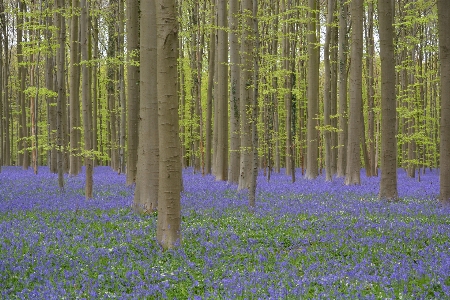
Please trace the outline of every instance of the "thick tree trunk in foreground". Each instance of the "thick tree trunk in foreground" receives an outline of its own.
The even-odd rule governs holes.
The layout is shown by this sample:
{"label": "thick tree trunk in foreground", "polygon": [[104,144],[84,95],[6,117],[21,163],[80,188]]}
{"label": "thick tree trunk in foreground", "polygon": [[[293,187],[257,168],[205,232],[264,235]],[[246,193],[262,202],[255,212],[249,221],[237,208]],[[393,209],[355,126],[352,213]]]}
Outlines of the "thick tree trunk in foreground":
{"label": "thick tree trunk in foreground", "polygon": [[395,66],[393,37],[394,39],[393,16],[394,12],[391,0],[378,0],[380,46],[381,72],[381,117],[382,115],[381,130],[382,134],[381,141],[381,173],[379,199],[395,200],[398,198],[397,185],[397,144],[395,135],[396,121],[396,99],[395,76]]}
{"label": "thick tree trunk in foreground", "polygon": [[350,98],[348,136],[347,169],[345,183],[346,185],[355,184],[360,184],[360,174],[361,164],[360,157],[361,123],[362,121],[360,116],[362,103],[362,68],[363,34],[363,0],[355,0],[351,2],[352,28],[351,63],[350,70]]}
{"label": "thick tree trunk in foreground", "polygon": [[127,58],[128,62],[127,67],[127,108],[128,112],[127,127],[127,171],[126,185],[131,185],[136,181],[138,144],[139,99],[139,67],[135,62],[139,61],[139,0],[127,0]]}
{"label": "thick tree trunk in foreground", "polygon": [[177,68],[178,46],[178,25],[176,4],[176,0],[158,0],[156,4],[157,38],[157,84],[158,106],[159,146],[160,146],[158,204],[157,236],[157,240],[163,249],[169,249],[175,247],[181,243],[181,215],[180,196],[182,179],[181,174],[180,146],[178,118],[178,95],[177,82],[178,72]]}
{"label": "thick tree trunk in foreground", "polygon": [[447,1],[442,0],[438,0],[438,13],[439,35],[439,45],[441,65],[441,118],[440,131],[441,135],[440,152],[440,201],[446,205],[450,205],[450,30],[450,6]]}
{"label": "thick tree trunk in foreground", "polygon": [[159,162],[158,161],[159,157],[158,122],[158,108],[157,79],[157,60],[156,13],[155,0],[141,1],[141,15],[142,13],[141,29],[142,33],[140,43],[140,64],[141,68],[140,91],[140,111],[138,157],[136,183],[133,205],[133,209],[138,213],[143,214],[150,213],[156,210],[158,206]]}

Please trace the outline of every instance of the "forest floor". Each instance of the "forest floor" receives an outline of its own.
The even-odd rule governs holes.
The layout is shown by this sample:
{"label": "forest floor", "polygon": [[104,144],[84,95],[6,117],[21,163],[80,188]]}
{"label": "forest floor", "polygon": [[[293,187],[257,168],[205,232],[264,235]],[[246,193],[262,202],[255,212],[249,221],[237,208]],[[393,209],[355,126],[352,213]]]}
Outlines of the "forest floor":
{"label": "forest floor", "polygon": [[215,181],[213,177],[193,174],[192,169],[184,170],[184,191],[182,195],[182,243],[177,249],[162,252],[156,241],[156,214],[142,217],[134,214],[130,208],[133,196],[133,187],[125,187],[125,176],[116,174],[107,167],[97,167],[94,171],[94,200],[84,200],[84,174],[66,178],[65,193],[59,193],[56,176],[43,166],[37,175],[17,167],[3,167],[0,176],[0,299],[250,299],[450,299],[450,209],[441,207],[438,202],[439,179],[437,169],[421,175],[421,181],[407,177],[403,170],[398,170],[399,202],[385,202],[377,199],[379,177],[367,178],[362,171],[360,186],[345,186],[341,178],[326,183],[323,176],[309,182],[297,174],[298,181],[292,185],[289,177],[282,174],[272,174],[270,183],[261,173],[258,179],[257,204],[253,212],[248,209],[246,192],[237,192],[235,185]]}

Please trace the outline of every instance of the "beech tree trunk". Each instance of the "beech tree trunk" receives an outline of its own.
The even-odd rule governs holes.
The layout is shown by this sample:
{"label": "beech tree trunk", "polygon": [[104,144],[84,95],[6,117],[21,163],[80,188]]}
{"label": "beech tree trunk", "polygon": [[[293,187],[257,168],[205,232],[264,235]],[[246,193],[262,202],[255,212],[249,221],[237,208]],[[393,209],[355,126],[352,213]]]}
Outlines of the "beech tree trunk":
{"label": "beech tree trunk", "polygon": [[396,99],[395,76],[394,42],[393,44],[394,32],[393,24],[394,16],[394,12],[392,0],[378,0],[379,29],[380,41],[381,79],[381,116],[383,121],[381,123],[381,173],[379,199],[395,200],[398,198],[397,185],[397,157],[396,124]]}
{"label": "beech tree trunk", "polygon": [[243,27],[241,39],[241,49],[240,53],[241,61],[240,90],[240,109],[241,131],[241,142],[240,165],[240,174],[238,186],[238,190],[246,189],[250,188],[252,177],[252,147],[251,124],[251,108],[253,95],[252,86],[252,71],[253,63],[252,54],[253,44],[251,39],[253,23],[252,16],[253,5],[252,4],[252,0],[243,0],[241,4],[242,14],[242,25]]}
{"label": "beech tree trunk", "polygon": [[317,32],[316,34],[317,26],[317,16],[316,11],[318,5],[316,0],[309,0],[309,14],[308,33],[307,37],[308,41],[308,79],[307,77],[308,85],[308,100],[307,107],[308,111],[307,132],[307,162],[306,179],[315,179],[318,175],[318,168],[319,146],[318,135],[316,127],[318,124],[317,118],[319,114],[319,48],[317,45]]}
{"label": "beech tree trunk", "polygon": [[142,34],[140,40],[140,89],[139,136],[137,171],[135,193],[133,203],[133,207],[134,211],[140,214],[146,214],[151,213],[157,209],[158,203],[159,170],[160,166],[158,161],[160,156],[159,145],[158,122],[154,122],[158,119],[157,62],[157,42],[156,5],[155,0],[148,0],[146,1],[141,1],[141,30]]}
{"label": "beech tree trunk", "polygon": [[340,0],[339,27],[339,69],[339,123],[338,146],[337,177],[344,177],[346,173],[347,157],[348,130],[347,115],[347,78],[348,80],[347,71],[347,58],[348,44],[347,25],[348,5],[346,0]]}
{"label": "beech tree trunk", "polygon": [[127,97],[127,108],[128,112],[127,127],[127,171],[126,185],[130,185],[136,182],[136,178],[138,154],[138,145],[139,137],[138,130],[140,94],[139,89],[139,67],[135,62],[139,62],[139,0],[127,0],[127,20],[126,24],[127,28]]}
{"label": "beech tree trunk", "polygon": [[230,0],[229,7],[229,26],[230,30],[229,34],[230,60],[231,64],[230,69],[230,80],[231,84],[230,93],[230,157],[228,175],[228,182],[233,183],[239,183],[240,152],[240,138],[239,134],[240,128],[240,111],[239,84],[240,80],[239,59],[238,23],[239,4],[239,0]]}
{"label": "beech tree trunk", "polygon": [[441,0],[437,0],[438,8],[439,41],[439,47],[441,66],[440,74],[441,76],[441,112],[440,135],[441,133],[440,150],[440,201],[445,205],[450,205],[450,30],[450,6],[447,1]]}
{"label": "beech tree trunk", "polygon": [[[210,33],[210,39],[208,61],[208,77],[207,100],[206,127],[205,152],[205,174],[211,174],[212,168],[212,152],[211,154],[212,146],[212,119],[213,97],[214,75],[215,68],[216,40],[215,29],[213,27]],[[211,0],[212,9],[212,23],[214,24],[215,20],[214,7],[214,0]]]}
{"label": "beech tree trunk", "polygon": [[72,0],[72,11],[70,31],[70,75],[69,79],[70,99],[70,116],[69,120],[70,132],[70,157],[69,155],[70,168],[69,175],[77,175],[80,169],[79,160],[80,126],[80,122],[79,105],[80,107],[79,94],[80,68],[79,65],[80,59],[78,34],[79,26],[79,16],[77,15],[77,11],[80,6],[80,0]]}
{"label": "beech tree trunk", "polygon": [[228,43],[227,34],[224,28],[226,28],[227,24],[226,16],[227,16],[227,0],[218,0],[218,55],[217,59],[218,67],[218,85],[217,114],[218,118],[217,122],[218,136],[217,153],[216,180],[227,180],[228,172],[228,112]]}
{"label": "beech tree trunk", "polygon": [[360,154],[361,126],[361,118],[360,118],[362,103],[362,73],[363,39],[363,0],[353,0],[351,4],[352,30],[351,60],[350,73],[350,100],[349,115],[347,165],[347,169],[345,183],[347,185],[356,184],[360,184],[360,173],[361,165]]}
{"label": "beech tree trunk", "polygon": [[163,249],[169,249],[181,244],[181,209],[180,200],[181,184],[182,180],[181,175],[180,145],[178,119],[178,96],[177,81],[178,73],[177,68],[178,46],[178,25],[176,4],[176,0],[158,0],[156,4],[157,44],[157,85],[158,105],[159,147],[160,145],[158,204],[157,235],[157,240]]}
{"label": "beech tree trunk", "polygon": [[[84,161],[86,169],[85,196],[87,200],[93,197],[93,167],[92,144],[92,106],[90,97],[90,87],[89,82],[90,78],[89,73],[89,68],[87,64],[83,63],[81,67],[82,69],[82,94],[83,116],[84,143],[85,157]],[[81,43],[81,60],[84,62],[89,59],[88,52],[89,41],[88,40],[88,5],[87,0],[81,0],[81,17],[80,21],[81,37],[80,41]]]}

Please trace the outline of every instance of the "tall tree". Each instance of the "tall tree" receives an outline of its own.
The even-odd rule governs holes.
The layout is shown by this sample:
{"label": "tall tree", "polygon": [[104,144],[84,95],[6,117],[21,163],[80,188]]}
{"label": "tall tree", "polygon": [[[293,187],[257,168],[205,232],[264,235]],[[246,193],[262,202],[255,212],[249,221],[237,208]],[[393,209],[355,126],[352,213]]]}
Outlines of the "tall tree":
{"label": "tall tree", "polygon": [[218,118],[217,123],[218,142],[217,147],[217,164],[215,169],[216,171],[216,180],[227,180],[228,172],[228,93],[228,41],[225,29],[227,25],[227,0],[218,0],[218,45],[217,49],[218,53],[217,61],[218,65],[218,96],[216,109]]}
{"label": "tall tree", "polygon": [[350,96],[348,137],[347,166],[345,183],[348,185],[353,184],[360,184],[360,143],[361,131],[360,127],[362,121],[360,117],[362,104],[362,74],[363,28],[363,0],[353,0],[351,4],[352,30],[351,38],[352,42],[351,49],[350,83]]}
{"label": "tall tree", "polygon": [[238,190],[250,188],[252,177],[252,147],[251,124],[251,106],[253,102],[252,99],[254,95],[252,91],[253,82],[252,81],[252,70],[253,66],[252,55],[253,44],[251,40],[253,24],[252,10],[253,10],[252,0],[244,0],[241,5],[242,13],[242,24],[241,47],[240,54],[241,58],[240,89],[240,110],[241,132],[240,174],[238,186]]}
{"label": "tall tree", "polygon": [[70,75],[69,79],[70,99],[70,116],[69,120],[70,128],[70,175],[78,175],[80,168],[79,162],[80,124],[80,116],[79,109],[80,105],[79,96],[80,68],[79,37],[79,16],[80,0],[72,0],[71,2],[72,11],[70,29]]}
{"label": "tall tree", "polygon": [[89,58],[88,53],[89,42],[88,41],[88,4],[87,0],[81,0],[80,7],[81,5],[80,27],[81,33],[80,37],[81,49],[81,59],[83,63],[81,67],[82,71],[82,94],[83,116],[84,146],[85,154],[84,152],[85,159],[84,161],[86,169],[85,196],[87,200],[93,197],[93,167],[92,144],[92,106],[90,96],[90,87],[89,82],[90,78],[89,73],[89,67],[87,62]]}
{"label": "tall tree", "polygon": [[447,1],[439,0],[437,1],[438,9],[439,43],[439,48],[441,67],[440,73],[441,77],[441,112],[440,135],[441,135],[440,148],[440,199],[443,204],[450,205],[450,30],[450,6]]}
{"label": "tall tree", "polygon": [[344,177],[346,173],[347,157],[348,127],[347,120],[347,96],[347,60],[348,42],[347,25],[348,5],[346,0],[340,0],[339,27],[339,79],[339,123],[338,146],[337,177]]}
{"label": "tall tree", "polygon": [[139,60],[139,0],[127,0],[127,21],[126,23],[127,29],[127,99],[128,120],[127,127],[127,173],[126,184],[129,185],[133,184],[136,180],[138,152],[138,140],[139,136],[138,131],[139,109],[139,67],[137,63]]}
{"label": "tall tree", "polygon": [[308,79],[307,77],[308,85],[308,104],[307,139],[307,163],[306,178],[313,179],[318,176],[318,158],[319,154],[318,150],[319,148],[318,133],[316,128],[317,124],[317,119],[319,115],[319,48],[317,45],[317,9],[318,7],[317,0],[308,0],[309,6],[309,12],[308,33],[307,37],[308,41]]}
{"label": "tall tree", "polygon": [[119,164],[118,168],[120,173],[126,173],[126,155],[125,151],[126,135],[126,99],[125,82],[124,59],[124,35],[125,37],[124,28],[124,0],[118,0],[118,24],[117,22],[118,29],[118,36],[117,51],[120,63],[118,69],[118,79],[119,103],[120,109],[119,128],[118,132],[119,136],[118,138],[119,142]]}
{"label": "tall tree", "polygon": [[[207,99],[206,128],[205,149],[205,174],[211,174],[212,168],[212,156],[211,152],[212,148],[212,119],[213,97],[214,76],[215,72],[216,37],[215,32],[216,31],[213,26],[210,30],[210,38],[208,60],[208,76]],[[211,0],[211,16],[212,20],[211,23],[214,24],[215,22],[215,17],[214,0]]]}
{"label": "tall tree", "polygon": [[378,0],[379,29],[380,43],[381,77],[381,116],[383,121],[381,123],[381,149],[382,153],[381,158],[381,173],[379,197],[382,199],[392,200],[396,200],[398,196],[397,187],[397,144],[395,135],[396,133],[396,98],[395,75],[394,42],[394,30],[393,26],[394,12],[393,4],[391,0]]}
{"label": "tall tree", "polygon": [[324,115],[324,128],[325,150],[325,160],[326,180],[331,182],[332,178],[332,170],[331,166],[332,162],[332,152],[331,129],[331,81],[330,51],[331,35],[331,29],[333,20],[334,10],[334,0],[328,0],[327,21],[326,34],[325,38],[324,51]]}
{"label": "tall tree", "polygon": [[57,29],[57,39],[59,47],[56,54],[56,67],[57,69],[55,78],[56,82],[55,85],[58,94],[57,101],[57,146],[58,150],[57,157],[58,182],[60,190],[64,191],[64,179],[63,177],[64,169],[64,109],[66,92],[65,87],[65,79],[64,75],[65,71],[65,40],[66,34],[65,27],[65,19],[63,14],[64,4],[64,0],[55,0],[55,5],[56,11],[54,17],[54,25]]}
{"label": "tall tree", "polygon": [[18,102],[20,110],[19,117],[20,115],[20,123],[18,146],[18,164],[22,165],[23,169],[28,169],[29,165],[29,158],[27,138],[28,134],[27,123],[26,107],[25,103],[26,101],[25,97],[26,79],[26,68],[24,64],[23,42],[24,24],[24,15],[26,11],[26,3],[23,1],[19,1],[19,11],[17,17],[17,53],[18,73],[20,89],[19,88]]}
{"label": "tall tree", "polygon": [[240,105],[239,90],[240,75],[239,66],[239,52],[238,29],[238,24],[239,0],[230,0],[229,7],[229,24],[230,32],[229,30],[230,54],[230,84],[231,82],[230,92],[230,157],[228,173],[228,181],[231,183],[239,183],[239,174],[240,154],[239,150],[240,146],[240,139],[239,132],[240,128],[239,119],[240,112],[239,109]]}
{"label": "tall tree", "polygon": [[178,24],[176,4],[176,0],[158,0],[156,4],[157,44],[157,84],[158,106],[159,144],[161,150],[159,160],[158,216],[157,225],[157,240],[163,249],[169,249],[178,245],[181,241],[181,209],[180,200],[181,184],[182,180],[181,175],[180,145],[178,119],[177,59],[178,55]]}
{"label": "tall tree", "polygon": [[138,157],[137,171],[135,192],[133,204],[133,209],[138,213],[143,214],[150,213],[156,210],[158,206],[159,163],[158,161],[160,153],[159,146],[158,121],[158,104],[157,77],[157,36],[156,13],[155,0],[149,0],[145,1],[141,1],[141,11],[142,17],[140,26],[142,34],[140,40],[140,111]]}

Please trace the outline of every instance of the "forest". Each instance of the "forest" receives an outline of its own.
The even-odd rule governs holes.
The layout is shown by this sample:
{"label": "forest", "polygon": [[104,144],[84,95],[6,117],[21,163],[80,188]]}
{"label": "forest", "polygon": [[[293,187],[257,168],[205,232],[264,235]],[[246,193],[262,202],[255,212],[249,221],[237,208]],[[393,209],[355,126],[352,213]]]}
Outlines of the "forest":
{"label": "forest", "polygon": [[450,299],[450,29],[450,4],[442,0],[7,0],[0,0],[0,299]]}

